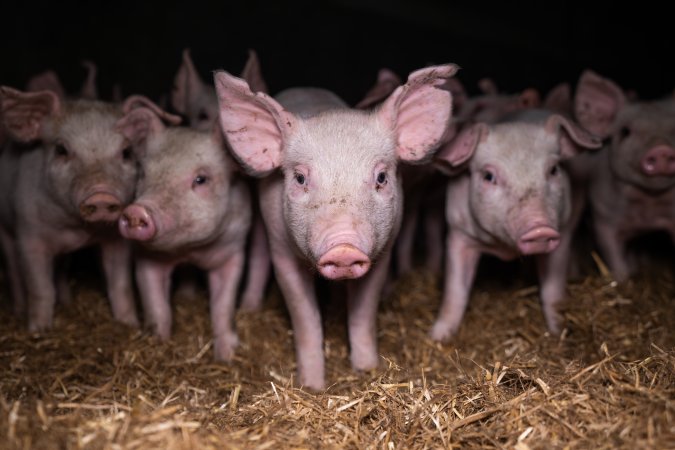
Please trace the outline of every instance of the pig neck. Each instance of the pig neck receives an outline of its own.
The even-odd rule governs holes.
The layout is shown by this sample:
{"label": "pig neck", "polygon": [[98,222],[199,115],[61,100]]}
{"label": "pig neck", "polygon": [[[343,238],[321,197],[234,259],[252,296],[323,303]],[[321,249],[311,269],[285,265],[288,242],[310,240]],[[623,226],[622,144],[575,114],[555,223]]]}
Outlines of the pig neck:
{"label": "pig neck", "polygon": [[471,173],[465,173],[449,181],[448,190],[446,212],[448,224],[453,232],[460,232],[470,246],[484,253],[488,253],[506,261],[512,260],[520,256],[516,248],[498,239],[485,228],[479,222],[472,213],[469,200]]}

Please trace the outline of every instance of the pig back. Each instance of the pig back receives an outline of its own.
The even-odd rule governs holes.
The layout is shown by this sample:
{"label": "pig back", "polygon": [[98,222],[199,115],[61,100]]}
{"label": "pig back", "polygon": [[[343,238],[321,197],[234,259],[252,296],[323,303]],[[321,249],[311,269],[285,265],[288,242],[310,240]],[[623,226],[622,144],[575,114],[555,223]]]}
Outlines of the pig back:
{"label": "pig back", "polygon": [[335,94],[325,89],[306,87],[300,88],[290,88],[283,91],[276,95],[275,98],[285,109],[303,118],[308,118],[329,110],[348,108],[347,104]]}

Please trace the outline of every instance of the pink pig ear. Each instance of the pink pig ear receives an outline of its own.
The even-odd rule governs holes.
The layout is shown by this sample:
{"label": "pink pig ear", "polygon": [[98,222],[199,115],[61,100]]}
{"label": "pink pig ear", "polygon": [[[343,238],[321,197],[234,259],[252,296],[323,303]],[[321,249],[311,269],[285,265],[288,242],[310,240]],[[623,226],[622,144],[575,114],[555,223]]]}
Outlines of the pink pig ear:
{"label": "pink pig ear", "polygon": [[468,99],[468,95],[464,86],[457,78],[449,78],[446,83],[446,88],[449,89],[452,95],[453,107],[453,113],[456,117],[459,114],[466,103]]}
{"label": "pink pig ear", "polygon": [[165,111],[147,97],[140,95],[130,95],[123,103],[122,108],[124,113],[127,114],[134,109],[142,107],[149,109],[162,120],[167,122],[172,125],[177,125],[181,123],[182,119],[181,117],[167,112]]}
{"label": "pink pig ear", "polygon": [[585,128],[595,134],[604,138],[610,134],[617,114],[626,101],[623,91],[612,81],[602,77],[591,71],[587,70],[581,74],[574,100],[574,110],[577,121]]}
{"label": "pink pig ear", "polygon": [[534,88],[528,88],[518,95],[518,105],[519,109],[538,108],[541,104],[541,97],[538,90]]}
{"label": "pink pig ear", "polygon": [[567,118],[558,114],[553,114],[547,120],[545,124],[545,129],[550,132],[554,132],[559,133],[559,140],[562,159],[568,159],[578,154],[583,149],[598,149],[602,146],[602,142],[600,138],[583,129]]}
{"label": "pink pig ear", "polygon": [[266,94],[261,92],[254,94],[246,82],[223,71],[217,71],[214,76],[219,105],[219,122],[225,137],[236,158],[249,173],[255,176],[263,177],[281,165],[284,143],[297,127],[297,120],[294,115],[287,111],[278,103]]}
{"label": "pink pig ear", "polygon": [[431,156],[447,135],[452,115],[452,96],[446,85],[447,80],[457,72],[458,66],[450,64],[425,68],[414,72],[410,75],[406,84],[397,88],[394,92],[383,104],[377,113],[383,122],[391,127],[396,138],[397,146],[397,154],[400,159],[409,163],[421,163]]}
{"label": "pink pig ear", "polygon": [[116,129],[120,132],[131,142],[135,145],[140,144],[151,135],[161,133],[165,128],[159,116],[152,109],[145,107],[137,107],[127,112],[116,124]]}
{"label": "pink pig ear", "polygon": [[461,171],[461,166],[471,158],[480,142],[485,140],[489,133],[488,125],[479,122],[468,126],[464,128],[449,142],[442,146],[434,156],[434,165],[442,172],[448,175],[454,175]]}
{"label": "pink pig ear", "polygon": [[355,108],[362,109],[366,109],[371,107],[387,98],[396,88],[402,84],[402,80],[392,71],[386,68],[379,69],[377,80],[375,84],[366,94],[364,98],[355,105]]}
{"label": "pink pig ear", "polygon": [[97,72],[97,66],[91,61],[86,60],[82,62],[82,66],[87,70],[87,76],[83,85],[80,91],[80,97],[87,99],[94,100],[98,99],[98,91],[96,86]]}
{"label": "pink pig ear", "polygon": [[572,106],[571,87],[569,83],[564,82],[557,85],[547,94],[543,105],[545,109],[556,112],[566,114],[571,114],[572,110]]}
{"label": "pink pig ear", "polygon": [[253,49],[249,49],[249,56],[241,75],[241,77],[246,81],[253,92],[261,92],[268,93],[268,87],[262,75],[260,63],[257,53]]}
{"label": "pink pig ear", "polygon": [[204,90],[208,88],[201,79],[197,71],[191,58],[189,49],[184,49],[182,56],[182,63],[174,78],[174,83],[171,95],[171,105],[175,110],[181,114],[187,114],[191,104],[203,89]]}
{"label": "pink pig ear", "polygon": [[12,138],[21,142],[29,142],[44,137],[46,119],[59,117],[62,113],[61,101],[57,94],[49,90],[38,92],[23,92],[4,86],[0,88],[0,117],[3,121],[8,134]]}

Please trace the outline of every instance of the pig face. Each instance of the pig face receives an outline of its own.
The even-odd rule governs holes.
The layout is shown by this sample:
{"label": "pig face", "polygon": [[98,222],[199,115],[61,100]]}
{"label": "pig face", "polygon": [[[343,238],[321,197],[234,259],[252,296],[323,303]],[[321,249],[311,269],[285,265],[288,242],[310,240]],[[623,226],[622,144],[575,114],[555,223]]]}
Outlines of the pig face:
{"label": "pig face", "polygon": [[456,70],[454,64],[421,70],[412,74],[406,85],[398,88],[378,110],[371,113],[347,109],[328,110],[308,118],[288,112],[278,102],[263,94],[253,94],[245,82],[224,72],[216,73],[216,84],[220,105],[220,123],[234,154],[250,173],[263,177],[279,167],[283,173],[283,214],[287,231],[302,256],[311,262],[322,275],[331,279],[357,278],[367,273],[373,260],[388,244],[400,222],[401,202],[401,186],[397,173],[398,161],[418,162],[429,158],[446,134],[451,114],[450,92],[439,88]]}
{"label": "pig face", "polygon": [[473,215],[485,230],[513,248],[518,248],[521,254],[546,253],[555,249],[559,242],[559,230],[570,214],[569,180],[560,167],[561,156],[556,133],[546,133],[541,127],[531,124],[520,124],[519,126],[497,125],[488,134],[477,150],[469,165],[471,179],[469,203]]}
{"label": "pig face", "polygon": [[132,197],[136,178],[136,161],[134,153],[123,136],[115,131],[114,126],[122,112],[119,106],[93,101],[82,100],[62,102],[54,92],[23,93],[7,88],[2,88],[3,108],[11,137],[16,140],[26,142],[41,140],[41,150],[46,153],[43,181],[54,202],[89,223],[116,222],[123,206]]}
{"label": "pig face", "polygon": [[580,145],[587,148],[598,148],[601,143],[560,115],[552,115],[543,123],[526,121],[508,122],[495,125],[477,124],[465,129],[450,143],[437,154],[438,164],[454,167],[465,164],[470,176],[468,199],[471,215],[481,230],[503,245],[525,255],[529,254],[548,253],[556,249],[560,241],[560,232],[571,214],[570,186],[568,177],[560,165],[561,161],[575,155]]}
{"label": "pig face", "polygon": [[222,227],[228,208],[230,185],[235,169],[235,163],[227,154],[217,128],[212,133],[184,128],[166,128],[154,112],[145,108],[137,108],[117,123],[120,129],[142,153],[141,167],[136,196],[133,204],[125,208],[118,228],[124,237],[141,241],[146,248],[157,251],[174,251],[187,250],[213,241]]}
{"label": "pig face", "polygon": [[662,102],[643,103],[627,105],[618,113],[610,135],[611,148],[610,165],[614,174],[621,179],[649,191],[660,191],[672,188],[675,184],[675,111]]}
{"label": "pig face", "polygon": [[624,92],[613,82],[590,71],[586,71],[581,75],[575,97],[575,113],[580,124],[597,134],[609,140],[609,162],[612,172],[617,178],[647,191],[662,191],[672,188],[675,184],[675,107],[672,99],[653,102],[640,102],[628,103]]}
{"label": "pig face", "polygon": [[[368,271],[371,263],[383,249],[399,222],[401,206],[401,188],[397,173],[397,161],[391,135],[375,116],[364,113],[333,111],[298,124],[298,130],[289,141],[281,168],[284,175],[284,216],[294,242],[300,251],[327,278],[356,278]],[[341,270],[339,263],[332,262],[336,251],[347,252],[360,260]],[[343,138],[336,141],[333,132]]]}

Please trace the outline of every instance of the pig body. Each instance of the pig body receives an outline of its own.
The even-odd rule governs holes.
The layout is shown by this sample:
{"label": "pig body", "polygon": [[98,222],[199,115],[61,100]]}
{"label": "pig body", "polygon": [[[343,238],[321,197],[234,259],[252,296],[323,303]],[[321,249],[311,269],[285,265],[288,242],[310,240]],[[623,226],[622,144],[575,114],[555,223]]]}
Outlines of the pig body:
{"label": "pig body", "polygon": [[632,269],[625,252],[627,242],[636,236],[655,231],[666,231],[675,243],[675,101],[670,99],[648,102],[627,102],[627,95],[615,83],[588,70],[581,76],[575,97],[575,115],[582,125],[608,141],[598,154],[588,159],[590,169],[587,175],[589,187],[588,199],[597,243],[614,277],[621,282],[631,275]]}
{"label": "pig body", "polygon": [[290,314],[294,331],[300,384],[312,389],[322,389],[325,382],[321,317],[314,287],[314,272],[333,280],[344,280],[347,285],[348,325],[352,366],[358,370],[372,369],[378,365],[376,330],[376,314],[381,290],[386,277],[392,244],[400,223],[402,201],[400,180],[397,169],[399,159],[418,163],[428,158],[445,136],[451,113],[451,95],[438,87],[456,71],[456,66],[449,65],[421,70],[411,75],[408,84],[397,89],[375,113],[350,109],[332,93],[315,89],[292,89],[280,94],[277,101],[261,93],[254,94],[245,82],[224,72],[215,74],[220,106],[220,124],[237,159],[252,174],[261,177],[260,191],[261,208],[267,229],[275,274]]}
{"label": "pig body", "polygon": [[430,333],[435,340],[446,340],[457,331],[467,304],[480,254],[487,253],[508,260],[524,255],[536,255],[540,286],[540,294],[547,325],[552,332],[560,332],[560,322],[556,310],[557,303],[564,297],[567,265],[572,234],[579,217],[579,207],[574,205],[569,179],[560,163],[578,152],[578,147],[598,148],[601,143],[569,120],[543,111],[529,111],[526,117],[491,125],[479,123],[466,128],[436,155],[438,166],[453,173],[465,168],[458,176],[450,178],[447,189],[446,219],[449,229],[446,246],[447,263],[443,299],[438,317]]}
{"label": "pig body", "polygon": [[250,225],[251,213],[249,190],[234,161],[229,157],[218,128],[214,132],[193,130],[181,127],[165,128],[153,112],[139,107],[120,121],[120,128],[143,153],[141,161],[142,172],[134,203],[126,207],[120,219],[119,227],[122,235],[139,243],[136,255],[136,277],[145,313],[146,324],[163,339],[169,339],[171,332],[171,312],[169,290],[171,274],[178,264],[190,264],[206,271],[208,275],[215,358],[229,362],[234,354],[238,341],[233,325],[237,289],[245,261],[245,244]]}
{"label": "pig body", "polygon": [[130,249],[110,225],[116,222],[123,205],[132,198],[137,173],[135,156],[122,136],[114,130],[115,123],[122,115],[122,106],[87,100],[61,101],[54,92],[23,93],[3,86],[0,90],[4,124],[11,140],[0,156],[0,190],[5,193],[0,200],[0,233],[6,258],[15,310],[22,314],[27,307],[29,330],[40,331],[51,327],[56,293],[53,279],[56,258],[86,246],[95,244],[100,245],[109,298],[115,319],[134,326],[137,321],[130,276]]}

